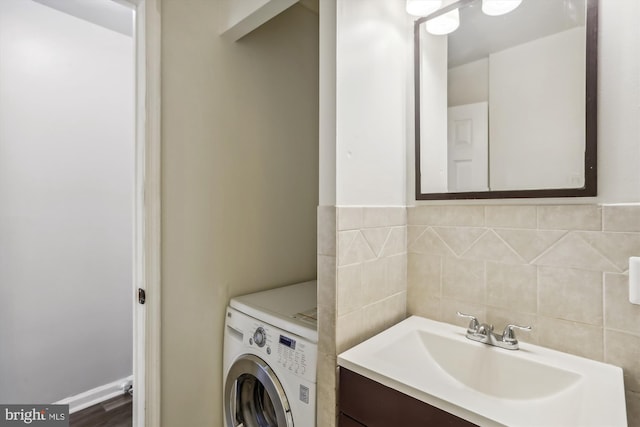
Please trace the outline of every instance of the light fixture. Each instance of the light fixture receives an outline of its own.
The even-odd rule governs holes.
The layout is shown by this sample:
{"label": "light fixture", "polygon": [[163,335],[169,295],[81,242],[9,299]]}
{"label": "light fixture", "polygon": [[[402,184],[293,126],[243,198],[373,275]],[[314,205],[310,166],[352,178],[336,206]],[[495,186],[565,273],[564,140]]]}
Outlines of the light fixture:
{"label": "light fixture", "polygon": [[484,14],[492,16],[496,16],[505,14],[510,12],[516,9],[522,2],[522,0],[482,0],[482,10]]}
{"label": "light fixture", "polygon": [[442,0],[406,0],[406,11],[410,14],[416,16],[427,16],[434,12],[440,8],[442,4]]}
{"label": "light fixture", "polygon": [[450,33],[456,30],[459,26],[460,22],[459,13],[459,9],[454,9],[450,11],[426,22],[426,29],[430,34],[437,35],[445,35]]}

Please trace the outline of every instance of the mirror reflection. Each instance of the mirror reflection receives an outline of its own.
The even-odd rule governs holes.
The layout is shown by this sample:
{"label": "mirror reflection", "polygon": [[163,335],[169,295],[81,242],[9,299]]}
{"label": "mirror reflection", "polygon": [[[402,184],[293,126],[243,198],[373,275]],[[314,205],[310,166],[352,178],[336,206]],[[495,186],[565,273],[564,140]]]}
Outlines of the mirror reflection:
{"label": "mirror reflection", "polygon": [[[420,22],[416,29],[418,83],[419,111],[418,120],[419,150],[418,174],[419,193],[442,193],[508,191],[551,189],[576,189],[585,187],[586,33],[586,0],[514,0],[498,1],[467,0],[457,2],[457,7],[437,11]],[[490,9],[492,5],[506,5],[507,12]]]}

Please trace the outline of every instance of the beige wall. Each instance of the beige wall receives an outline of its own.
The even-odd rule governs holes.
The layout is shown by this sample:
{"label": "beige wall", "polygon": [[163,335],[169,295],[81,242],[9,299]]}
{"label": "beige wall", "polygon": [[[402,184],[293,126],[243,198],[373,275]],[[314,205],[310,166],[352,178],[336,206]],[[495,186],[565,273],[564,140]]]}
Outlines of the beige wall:
{"label": "beige wall", "polygon": [[[16,0],[1,0],[0,5],[0,179],[0,340],[0,402],[6,403],[59,401],[114,382],[121,383],[132,373],[133,336],[132,279],[134,106],[133,97],[134,44],[132,38],[37,2]],[[72,411],[82,399],[72,399]]]}
{"label": "beige wall", "polygon": [[494,53],[489,56],[489,183],[492,190],[572,188],[584,187],[585,117],[585,27],[577,27]]}
{"label": "beige wall", "polygon": [[472,62],[448,69],[447,82],[447,95],[448,107],[450,107],[489,101],[489,58],[483,58]]}
{"label": "beige wall", "polygon": [[163,0],[162,5],[162,79],[163,184],[162,321],[162,422],[164,426],[220,426],[222,422],[222,344],[225,306],[232,296],[313,278],[316,270],[316,222],[318,159],[318,17],[307,9],[296,5],[235,44],[224,42],[217,34],[217,17],[219,2],[208,0]]}
{"label": "beige wall", "polygon": [[420,50],[426,54],[420,55],[420,90],[423,95],[420,102],[419,122],[429,131],[420,132],[420,153],[421,189],[426,193],[435,193],[447,191],[448,185],[448,111],[447,107],[448,97],[447,84],[449,75],[447,68],[448,44],[448,38],[430,34],[426,30],[426,25],[420,26]]}
{"label": "beige wall", "polygon": [[[406,180],[406,148],[409,93],[407,65],[411,63],[411,47],[412,34],[409,15],[405,11],[404,2],[392,0],[377,1],[365,0],[321,0],[320,5],[323,10],[335,11],[334,16],[323,15],[324,45],[330,47],[322,51],[323,77],[332,74],[335,78],[335,88],[326,80],[322,90],[324,98],[323,123],[332,124],[330,118],[335,118],[335,134],[322,140],[324,144],[335,145],[335,157],[322,166],[325,173],[335,167],[335,200],[332,204],[344,206],[362,205],[369,206],[406,206],[405,192]],[[324,91],[333,91],[336,104],[331,106],[330,97]],[[334,37],[329,33],[335,27]],[[323,187],[330,183],[320,182]],[[333,150],[323,150],[327,154]]]}

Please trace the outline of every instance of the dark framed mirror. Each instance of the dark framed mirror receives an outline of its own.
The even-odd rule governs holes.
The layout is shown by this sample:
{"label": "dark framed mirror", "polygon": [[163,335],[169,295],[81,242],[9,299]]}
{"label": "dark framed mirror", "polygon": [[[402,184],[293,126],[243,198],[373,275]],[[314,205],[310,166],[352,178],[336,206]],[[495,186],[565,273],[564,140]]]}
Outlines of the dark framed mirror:
{"label": "dark framed mirror", "polygon": [[[598,0],[514,0],[519,6],[504,15],[487,15],[484,0],[457,0],[414,22],[415,104],[415,184],[417,200],[577,197],[597,196],[597,76]],[[453,13],[458,21],[455,31],[442,35],[433,24],[444,17],[450,18]]]}

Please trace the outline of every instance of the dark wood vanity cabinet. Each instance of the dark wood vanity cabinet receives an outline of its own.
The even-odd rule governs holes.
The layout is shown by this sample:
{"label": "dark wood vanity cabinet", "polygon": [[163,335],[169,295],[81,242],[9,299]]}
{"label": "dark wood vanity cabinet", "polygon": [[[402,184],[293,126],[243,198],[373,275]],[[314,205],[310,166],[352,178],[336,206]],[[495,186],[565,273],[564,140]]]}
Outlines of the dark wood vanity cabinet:
{"label": "dark wood vanity cabinet", "polygon": [[343,413],[339,413],[339,427],[366,427],[365,425],[358,422]]}
{"label": "dark wood vanity cabinet", "polygon": [[458,427],[467,427],[476,425],[458,417],[381,384],[377,382],[341,367],[339,372],[339,427],[397,427],[401,426],[424,427],[432,426],[437,427],[445,426]]}

